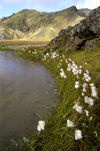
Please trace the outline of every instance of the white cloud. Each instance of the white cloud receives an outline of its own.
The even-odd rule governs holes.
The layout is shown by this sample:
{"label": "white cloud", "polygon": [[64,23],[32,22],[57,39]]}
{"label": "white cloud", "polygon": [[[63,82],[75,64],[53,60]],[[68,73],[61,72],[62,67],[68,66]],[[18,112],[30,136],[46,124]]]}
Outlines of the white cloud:
{"label": "white cloud", "polygon": [[100,7],[100,0],[84,0],[82,3],[82,1],[77,4],[77,7],[80,8],[85,8],[94,9],[98,7],[99,5]]}
{"label": "white cloud", "polygon": [[100,0],[0,0],[0,9],[1,11],[3,5],[3,9],[5,7],[10,7],[10,9],[15,9],[13,8],[18,9],[16,8],[21,9],[26,9],[24,8],[35,9],[41,11],[55,11],[59,10],[64,9],[73,5],[76,5],[78,9],[79,8],[86,8],[93,9],[99,6],[100,6]]}
{"label": "white cloud", "polygon": [[15,8],[15,6],[21,8],[19,7],[27,8],[31,8],[35,9],[36,8],[40,9],[49,10],[57,9],[62,8],[60,9],[66,8],[70,6],[75,5],[78,0],[73,0],[75,1],[71,0],[0,0],[0,2],[4,5],[10,5],[12,8],[12,4]]}
{"label": "white cloud", "polygon": [[57,2],[57,0],[54,1],[55,0],[46,0],[48,1],[40,0],[0,0],[1,4],[6,6],[6,5],[10,6],[9,5],[12,7],[16,7],[20,9],[25,9],[26,8],[30,9],[43,10],[49,10],[53,5],[54,7],[55,1]]}

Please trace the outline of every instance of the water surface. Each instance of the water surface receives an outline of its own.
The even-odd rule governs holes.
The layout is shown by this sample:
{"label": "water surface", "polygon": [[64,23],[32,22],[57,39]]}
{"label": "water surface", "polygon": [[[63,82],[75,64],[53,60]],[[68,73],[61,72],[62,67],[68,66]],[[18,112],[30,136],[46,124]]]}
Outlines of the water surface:
{"label": "water surface", "polygon": [[36,129],[37,124],[38,120],[44,120],[51,106],[55,103],[57,99],[57,95],[55,93],[56,86],[54,78],[50,72],[46,69],[45,69],[43,65],[39,63],[35,63],[27,59],[22,58],[17,56],[14,52],[6,52],[0,51],[0,147],[0,151],[4,151],[7,145],[8,146],[11,142],[11,140],[18,140],[16,139],[21,138],[24,136],[30,136]]}

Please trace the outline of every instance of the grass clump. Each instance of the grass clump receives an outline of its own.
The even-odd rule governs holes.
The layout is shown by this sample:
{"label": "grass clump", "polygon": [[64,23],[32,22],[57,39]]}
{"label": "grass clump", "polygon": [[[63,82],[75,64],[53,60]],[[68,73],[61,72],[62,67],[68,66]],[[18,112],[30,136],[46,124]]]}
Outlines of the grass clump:
{"label": "grass clump", "polygon": [[[52,47],[47,49],[41,48],[33,48],[27,49],[23,51],[17,51],[18,54],[24,57],[26,57],[31,58],[31,59],[36,61],[40,61],[49,69],[54,73],[56,80],[58,88],[58,92],[61,99],[60,103],[56,106],[54,110],[51,114],[46,121],[46,123],[45,130],[40,133],[41,134],[36,133],[30,140],[27,144],[22,145],[21,149],[19,150],[26,151],[28,150],[33,151],[99,151],[100,147],[100,137],[99,133],[100,125],[99,120],[100,122],[100,104],[99,100],[100,84],[99,78],[100,80],[100,50],[98,47],[97,49],[90,52],[87,50],[71,52],[71,51],[66,52],[64,47],[63,49],[54,51],[56,50]],[[77,75],[73,75],[72,68],[69,72],[68,69],[69,63],[72,66],[72,64],[75,64],[79,70],[82,66],[82,73]],[[98,96],[94,97],[91,96],[91,91],[90,84],[93,83],[96,85],[96,91],[98,92]],[[88,104],[87,105],[84,101],[85,96],[91,97],[94,101],[94,105],[92,106]],[[82,134],[82,139],[76,140],[75,139],[75,131],[77,130],[81,130]],[[79,104],[82,108],[82,113],[77,112],[73,107],[77,102],[81,103]],[[68,127],[67,124],[67,120],[74,121],[72,122],[76,125],[73,127]],[[92,78],[88,81],[87,82],[84,78],[83,80],[84,75],[87,71],[88,77]],[[82,94],[83,90],[83,87],[82,87],[84,83],[87,83],[86,93],[85,91],[83,96]],[[75,90],[75,82],[79,81],[79,88]],[[89,111],[89,115],[87,117],[85,111],[85,110]],[[61,68],[63,72],[62,76],[61,74]],[[91,73],[88,73],[88,69],[89,71]],[[66,75],[65,79],[64,75]]]}

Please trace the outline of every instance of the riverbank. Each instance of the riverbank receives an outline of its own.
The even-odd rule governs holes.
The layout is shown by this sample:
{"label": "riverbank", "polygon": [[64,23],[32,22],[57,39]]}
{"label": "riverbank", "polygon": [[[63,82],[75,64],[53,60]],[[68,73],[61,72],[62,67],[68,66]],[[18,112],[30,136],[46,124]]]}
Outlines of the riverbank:
{"label": "riverbank", "polygon": [[[98,41],[98,48],[94,50],[88,51],[89,50],[76,51],[72,52],[72,51],[65,52],[65,48],[61,48],[55,51],[54,47],[49,47],[45,49],[43,48],[30,48],[19,51],[17,51],[17,54],[23,57],[27,57],[35,61],[39,61],[43,63],[45,67],[51,70],[51,72],[55,75],[59,94],[61,98],[61,102],[55,108],[55,109],[48,118],[46,122],[45,130],[39,134],[36,132],[27,143],[18,143],[16,148],[17,150],[26,151],[30,150],[31,151],[79,151],[77,150],[86,151],[99,151],[100,137],[99,132],[100,126],[100,122],[99,124],[100,118],[99,114],[100,112],[100,104],[99,100],[100,88],[100,46]],[[75,136],[78,129],[81,135]],[[95,92],[93,95],[92,89],[94,85]],[[86,97],[89,98],[87,101]],[[11,147],[10,150],[11,151]]]}
{"label": "riverbank", "polygon": [[0,40],[0,50],[3,50],[8,51],[6,50],[11,51],[9,50],[13,51],[14,49],[14,51],[19,49],[22,50],[26,49],[27,47],[27,49],[31,47],[38,48],[39,48],[47,46],[48,42],[49,41],[33,41],[29,40],[31,41],[19,40]]}

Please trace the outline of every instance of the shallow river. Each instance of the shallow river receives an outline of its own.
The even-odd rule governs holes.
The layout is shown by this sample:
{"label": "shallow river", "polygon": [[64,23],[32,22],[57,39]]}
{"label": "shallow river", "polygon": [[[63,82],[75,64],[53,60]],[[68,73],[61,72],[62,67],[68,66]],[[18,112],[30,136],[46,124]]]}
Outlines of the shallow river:
{"label": "shallow river", "polygon": [[20,138],[24,136],[29,136],[33,133],[35,132],[38,121],[39,120],[44,120],[50,109],[55,104],[57,100],[57,96],[55,92],[56,88],[56,84],[53,75],[46,69],[45,69],[43,65],[39,63],[35,63],[27,59],[22,58],[17,56],[14,52],[6,52],[0,51],[0,151],[4,151],[6,147]]}

